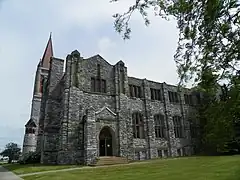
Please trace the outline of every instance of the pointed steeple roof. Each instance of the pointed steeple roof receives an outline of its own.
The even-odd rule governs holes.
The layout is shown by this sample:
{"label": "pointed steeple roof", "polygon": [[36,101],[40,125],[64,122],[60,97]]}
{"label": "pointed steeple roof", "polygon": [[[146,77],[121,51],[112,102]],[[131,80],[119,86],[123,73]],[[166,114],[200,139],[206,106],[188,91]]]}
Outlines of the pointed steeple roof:
{"label": "pointed steeple roof", "polygon": [[52,39],[52,35],[50,32],[50,36],[49,39],[47,43],[47,46],[46,47],[41,61],[42,67],[49,69],[50,65],[50,60],[52,56],[53,58],[53,54]]}

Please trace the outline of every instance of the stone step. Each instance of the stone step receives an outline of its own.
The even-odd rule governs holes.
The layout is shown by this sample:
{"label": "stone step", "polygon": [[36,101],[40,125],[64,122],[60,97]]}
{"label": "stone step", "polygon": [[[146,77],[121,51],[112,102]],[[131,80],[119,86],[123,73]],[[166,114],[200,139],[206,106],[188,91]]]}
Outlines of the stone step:
{"label": "stone step", "polygon": [[127,164],[128,162],[127,158],[121,157],[111,156],[107,156],[109,157],[100,157],[96,164],[96,166],[110,165],[119,164]]}

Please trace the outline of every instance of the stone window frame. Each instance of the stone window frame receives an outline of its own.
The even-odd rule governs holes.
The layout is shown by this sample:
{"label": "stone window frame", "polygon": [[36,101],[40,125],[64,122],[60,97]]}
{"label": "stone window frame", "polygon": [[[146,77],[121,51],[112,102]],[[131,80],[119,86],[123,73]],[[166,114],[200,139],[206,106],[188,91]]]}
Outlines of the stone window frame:
{"label": "stone window frame", "polygon": [[45,90],[46,82],[47,78],[43,75],[40,75],[40,90],[39,88],[40,93],[42,93],[43,94]]}
{"label": "stone window frame", "polygon": [[105,79],[101,78],[101,65],[99,64],[97,64],[97,75],[95,77],[91,77],[91,92],[102,93],[106,93],[107,91],[107,84]]}
{"label": "stone window frame", "polygon": [[[158,150],[157,148],[157,153],[158,157],[162,158],[166,158],[169,157],[169,150],[166,148],[159,148]],[[161,156],[159,156],[159,152],[161,152]]]}
{"label": "stone window frame", "polygon": [[182,153],[181,148],[178,148],[177,151],[177,156],[180,157],[182,156]]}
{"label": "stone window frame", "polygon": [[168,91],[169,102],[170,101],[172,103],[180,103],[180,94],[177,92],[172,91]]}
{"label": "stone window frame", "polygon": [[154,120],[155,136],[157,138],[166,138],[166,132],[165,119],[164,115],[160,113],[156,114],[154,116]]}
{"label": "stone window frame", "polygon": [[133,112],[132,115],[132,121],[133,133],[133,137],[139,139],[145,139],[144,123],[144,121],[143,114],[140,112]]}
{"label": "stone window frame", "polygon": [[154,100],[163,101],[163,93],[161,89],[158,89],[150,88],[151,98],[151,100]]}
{"label": "stone window frame", "polygon": [[163,158],[163,156],[162,149],[157,149],[157,155],[159,158]]}
{"label": "stone window frame", "polygon": [[163,153],[164,157],[169,157],[169,150],[167,149],[163,149]]}
{"label": "stone window frame", "polygon": [[142,91],[141,86],[133,85],[134,84],[129,84],[129,89],[130,97],[142,98]]}
{"label": "stone window frame", "polygon": [[197,138],[198,135],[199,125],[197,125],[197,123],[190,120],[189,119],[190,125],[190,132],[191,138]]}
{"label": "stone window frame", "polygon": [[176,115],[172,117],[174,129],[175,138],[183,138],[183,128],[182,121],[182,117],[178,115]]}
{"label": "stone window frame", "polygon": [[91,77],[91,92],[106,93],[106,80],[104,79],[93,77]]}
{"label": "stone window frame", "polygon": [[193,105],[194,104],[193,101],[193,95],[189,94],[184,94],[184,100],[185,104],[189,105]]}

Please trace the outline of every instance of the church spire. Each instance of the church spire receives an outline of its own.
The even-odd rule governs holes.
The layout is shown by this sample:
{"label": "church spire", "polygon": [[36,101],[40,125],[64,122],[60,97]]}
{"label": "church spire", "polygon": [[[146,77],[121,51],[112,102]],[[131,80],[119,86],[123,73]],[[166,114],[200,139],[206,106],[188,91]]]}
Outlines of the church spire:
{"label": "church spire", "polygon": [[50,36],[46,47],[41,61],[42,67],[49,69],[50,65],[50,58],[53,57],[53,53],[52,40],[52,33],[50,33]]}

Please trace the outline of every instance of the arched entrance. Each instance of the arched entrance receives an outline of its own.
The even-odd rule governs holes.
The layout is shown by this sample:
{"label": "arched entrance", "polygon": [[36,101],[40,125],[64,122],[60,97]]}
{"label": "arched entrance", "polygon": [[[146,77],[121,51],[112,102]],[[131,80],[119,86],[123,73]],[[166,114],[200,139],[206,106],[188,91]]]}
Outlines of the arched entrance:
{"label": "arched entrance", "polygon": [[113,156],[113,137],[111,131],[112,130],[108,127],[104,127],[100,132],[99,137],[99,155],[102,156]]}

